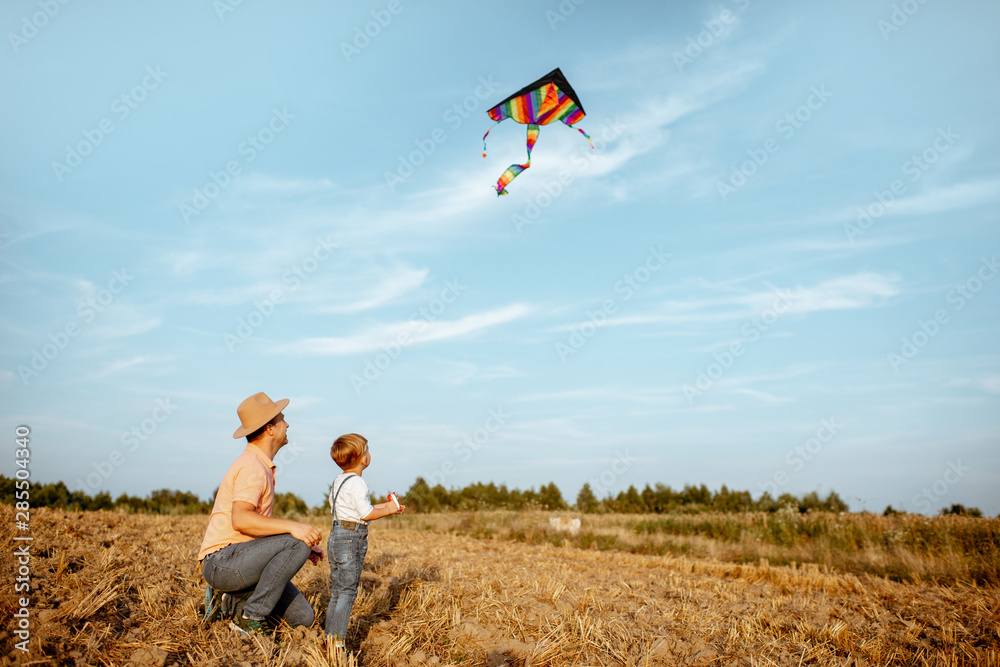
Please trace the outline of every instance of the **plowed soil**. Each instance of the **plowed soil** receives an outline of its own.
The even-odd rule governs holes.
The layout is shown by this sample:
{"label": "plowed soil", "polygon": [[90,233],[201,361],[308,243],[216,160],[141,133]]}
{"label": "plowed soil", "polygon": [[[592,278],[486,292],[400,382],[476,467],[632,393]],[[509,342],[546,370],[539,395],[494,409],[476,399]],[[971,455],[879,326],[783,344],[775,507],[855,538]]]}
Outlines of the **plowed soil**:
{"label": "plowed soil", "polygon": [[[969,586],[918,586],[821,571],[818,567],[776,567],[592,551],[378,528],[372,525],[368,558],[349,633],[350,665],[610,665],[982,665],[1000,667],[1000,591]],[[201,628],[204,587],[195,557],[208,517],[176,517],[32,510],[30,531],[15,531],[13,507],[0,504],[5,588],[0,595],[0,612],[8,621],[0,631],[0,665],[213,665],[331,665],[322,630],[328,598],[329,566],[307,564],[294,580],[318,612],[314,627],[281,630],[274,642],[241,638],[223,621]],[[18,597],[13,583],[20,567],[13,550],[30,544],[30,636],[27,653],[16,648]],[[14,534],[34,539],[14,542]]]}

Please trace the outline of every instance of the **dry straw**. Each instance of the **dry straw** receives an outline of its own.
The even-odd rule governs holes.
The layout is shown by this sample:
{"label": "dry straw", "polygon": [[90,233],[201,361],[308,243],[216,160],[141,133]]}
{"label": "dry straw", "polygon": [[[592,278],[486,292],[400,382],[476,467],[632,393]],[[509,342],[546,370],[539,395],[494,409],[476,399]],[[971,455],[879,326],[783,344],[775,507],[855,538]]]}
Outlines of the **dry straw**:
{"label": "dry straw", "polygon": [[[15,652],[9,630],[2,637],[5,664],[176,665],[214,666],[249,664],[279,667],[301,665],[500,665],[568,667],[572,665],[1000,665],[1000,593],[997,588],[957,582],[949,585],[898,582],[865,574],[857,575],[819,564],[774,565],[771,560],[743,564],[710,559],[580,549],[552,534],[560,546],[372,526],[368,561],[347,641],[352,654],[338,653],[323,637],[329,568],[306,566],[294,580],[318,612],[313,628],[283,629],[275,641],[243,639],[221,622],[204,629],[199,624],[204,587],[194,558],[207,520],[202,516],[145,516],[110,513],[67,513],[41,508],[32,512],[32,637],[29,657]],[[0,594],[0,613],[10,619],[17,601],[10,585]],[[0,519],[10,546],[13,509],[2,505]],[[2,556],[4,571],[14,571],[11,547]]]}

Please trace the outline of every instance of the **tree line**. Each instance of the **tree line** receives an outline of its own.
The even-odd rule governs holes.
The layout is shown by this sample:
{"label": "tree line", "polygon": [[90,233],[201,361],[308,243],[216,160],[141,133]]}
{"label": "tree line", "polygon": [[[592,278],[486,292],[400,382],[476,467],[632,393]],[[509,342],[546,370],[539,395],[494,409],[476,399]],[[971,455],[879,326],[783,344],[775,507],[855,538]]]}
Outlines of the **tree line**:
{"label": "tree line", "polygon": [[[503,484],[477,482],[460,489],[447,489],[440,484],[432,486],[419,476],[408,492],[399,496],[409,512],[430,512],[484,510],[571,510],[582,513],[689,513],[712,512],[740,513],[745,512],[774,512],[787,507],[802,513],[813,511],[846,512],[849,508],[836,492],[831,491],[822,499],[816,491],[797,496],[786,492],[775,498],[766,492],[755,500],[748,491],[732,491],[725,485],[715,492],[703,485],[686,485],[678,491],[662,484],[647,485],[640,491],[633,487],[599,499],[588,482],[584,484],[572,505],[566,501],[555,482],[526,490],[509,489]],[[31,483],[29,502],[31,507],[48,507],[71,511],[107,510],[155,514],[207,514],[211,512],[216,490],[205,502],[192,492],[163,489],[154,491],[145,498],[122,494],[114,498],[105,490],[91,496],[82,491],[70,491],[62,481],[53,483]],[[321,515],[329,512],[326,495],[317,507],[310,508],[305,501],[294,493],[276,493],[274,504],[274,516]],[[13,505],[17,502],[15,479],[0,475],[0,502]],[[941,514],[983,516],[978,508],[954,505],[941,509]],[[896,510],[889,506],[883,514],[896,514]],[[372,496],[373,505],[379,500]]]}
{"label": "tree line", "polygon": [[[107,491],[101,491],[92,496],[83,491],[72,491],[61,481],[54,483],[31,483],[27,500],[31,508],[45,507],[71,511],[87,511],[106,510],[153,514],[209,514],[212,508],[217,488],[209,500],[203,501],[193,492],[164,489],[156,490],[144,498],[122,494],[113,499]],[[309,508],[301,498],[291,493],[280,493],[275,495],[274,509],[276,515],[309,514]],[[0,475],[0,502],[13,505],[18,501],[15,479]]]}
{"label": "tree line", "polygon": [[522,510],[531,509],[554,510],[573,510],[584,513],[660,513],[683,512],[773,512],[789,505],[801,512],[816,511],[844,512],[850,508],[833,490],[822,500],[816,492],[809,492],[800,497],[785,493],[774,499],[767,491],[754,501],[749,491],[732,491],[725,485],[713,492],[704,483],[698,486],[688,485],[678,491],[659,483],[652,487],[647,484],[640,492],[634,485],[616,495],[609,494],[604,498],[598,498],[589,483],[584,483],[572,507],[564,498],[554,482],[544,485],[537,491],[532,488],[525,491],[517,489],[510,490],[504,485],[473,483],[462,489],[445,489],[440,483],[432,487],[419,476],[404,498],[409,510],[432,512],[454,510]]}

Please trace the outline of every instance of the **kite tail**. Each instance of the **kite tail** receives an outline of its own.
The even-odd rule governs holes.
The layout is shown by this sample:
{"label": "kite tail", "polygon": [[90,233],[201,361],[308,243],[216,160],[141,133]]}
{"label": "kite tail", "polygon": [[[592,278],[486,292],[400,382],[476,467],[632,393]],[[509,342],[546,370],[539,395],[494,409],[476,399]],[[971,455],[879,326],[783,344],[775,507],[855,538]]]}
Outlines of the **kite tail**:
{"label": "kite tail", "polygon": [[578,130],[588,141],[588,142],[593,150],[594,147],[591,138],[588,134],[581,129],[579,128],[573,128]]}
{"label": "kite tail", "polygon": [[528,161],[524,164],[512,164],[502,175],[498,181],[496,188],[498,196],[508,194],[506,187],[513,179],[526,169],[530,167],[530,162],[531,152],[537,140],[539,130],[539,126],[534,124],[527,124],[527,147]]}
{"label": "kite tail", "polygon": [[488,129],[483,138],[484,145],[483,150],[483,156],[485,159],[486,155],[486,138],[493,127],[494,127],[501,121],[497,121],[492,127]]}

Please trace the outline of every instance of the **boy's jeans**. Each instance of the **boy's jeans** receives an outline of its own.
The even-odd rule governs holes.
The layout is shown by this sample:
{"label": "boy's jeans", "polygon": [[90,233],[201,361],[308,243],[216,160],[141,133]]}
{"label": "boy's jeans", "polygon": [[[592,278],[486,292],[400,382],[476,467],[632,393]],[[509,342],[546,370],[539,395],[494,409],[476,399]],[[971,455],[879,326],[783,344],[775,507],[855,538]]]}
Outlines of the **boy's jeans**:
{"label": "boy's jeans", "polygon": [[311,552],[310,547],[288,533],[256,538],[250,541],[230,545],[205,557],[203,561],[203,577],[212,588],[225,592],[250,594],[242,610],[245,616],[260,619],[270,615],[282,618],[290,625],[310,626],[314,620],[314,612],[307,600],[290,581],[305,563]]}
{"label": "boy's jeans", "polygon": [[354,531],[340,527],[340,521],[334,519],[327,547],[331,571],[331,596],[327,612],[325,630],[327,634],[343,640],[346,636],[351,613],[357,595],[362,570],[368,546],[368,526],[359,524]]}

